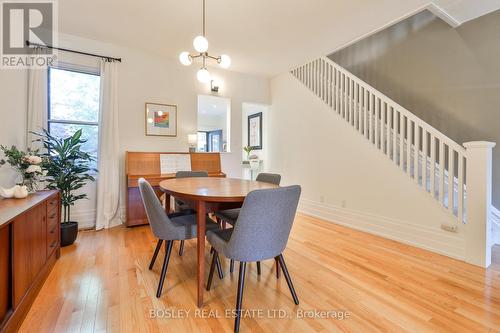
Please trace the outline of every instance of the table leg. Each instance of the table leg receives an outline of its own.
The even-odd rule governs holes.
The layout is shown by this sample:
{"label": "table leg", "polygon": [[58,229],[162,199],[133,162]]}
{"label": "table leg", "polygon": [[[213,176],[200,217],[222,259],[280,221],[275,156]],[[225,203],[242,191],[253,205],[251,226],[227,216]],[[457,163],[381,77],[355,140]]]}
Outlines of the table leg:
{"label": "table leg", "polygon": [[165,205],[165,210],[167,214],[170,214],[171,207],[170,202],[171,197],[170,195],[165,193],[164,195]]}
{"label": "table leg", "polygon": [[197,257],[198,263],[197,280],[198,284],[197,297],[197,304],[199,308],[203,307],[203,297],[205,277],[205,262],[204,258],[205,254],[205,246],[206,214],[206,205],[204,201],[198,201],[197,206]]}

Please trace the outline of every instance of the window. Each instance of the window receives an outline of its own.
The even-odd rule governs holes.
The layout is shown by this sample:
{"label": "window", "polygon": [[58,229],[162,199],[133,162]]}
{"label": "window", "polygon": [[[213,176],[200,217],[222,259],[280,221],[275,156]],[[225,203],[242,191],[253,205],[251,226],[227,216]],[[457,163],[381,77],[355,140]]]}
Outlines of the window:
{"label": "window", "polygon": [[100,76],[94,73],[82,72],[57,68],[49,68],[48,77],[49,96],[48,105],[48,129],[51,134],[60,138],[64,138],[74,134],[77,130],[82,129],[82,137],[88,141],[81,148],[97,158],[98,146],[100,82]]}
{"label": "window", "polygon": [[197,151],[202,152],[222,152],[226,150],[223,144],[223,130],[216,130],[214,131],[198,131],[198,136]]}
{"label": "window", "polygon": [[229,152],[229,140],[230,108],[230,100],[222,97],[200,95],[198,98],[198,138],[197,151],[204,152]]}

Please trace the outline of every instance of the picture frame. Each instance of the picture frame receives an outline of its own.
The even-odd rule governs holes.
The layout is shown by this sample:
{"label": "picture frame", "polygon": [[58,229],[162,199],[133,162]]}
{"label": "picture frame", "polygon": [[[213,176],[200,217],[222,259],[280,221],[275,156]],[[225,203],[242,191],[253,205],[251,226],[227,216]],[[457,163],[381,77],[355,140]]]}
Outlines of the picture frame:
{"label": "picture frame", "polygon": [[145,102],[145,132],[146,136],[158,136],[177,137],[177,107],[176,105]]}
{"label": "picture frame", "polygon": [[252,114],[248,116],[248,146],[252,147],[253,150],[262,150],[262,112],[258,113]]}

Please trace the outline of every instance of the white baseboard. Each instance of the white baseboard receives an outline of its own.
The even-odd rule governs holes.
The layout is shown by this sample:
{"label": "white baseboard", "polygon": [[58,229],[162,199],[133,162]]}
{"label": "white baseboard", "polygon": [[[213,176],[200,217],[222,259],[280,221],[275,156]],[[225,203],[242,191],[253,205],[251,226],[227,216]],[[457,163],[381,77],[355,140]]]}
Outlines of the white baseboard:
{"label": "white baseboard", "polygon": [[433,228],[413,224],[403,221],[352,210],[323,203],[316,202],[308,199],[301,199],[298,212],[351,228],[366,232],[438,253],[457,259],[464,260],[465,241],[460,234],[451,234],[445,231],[441,230],[439,226]]}
{"label": "white baseboard", "polygon": [[[77,221],[79,225],[79,229],[91,229],[95,228],[96,220],[96,209],[91,210],[79,211],[78,210],[72,211],[71,218],[72,220]],[[113,223],[108,227],[110,228],[115,227],[121,225],[126,218],[126,210],[125,206],[119,206],[119,219],[115,219]]]}
{"label": "white baseboard", "polygon": [[78,223],[79,230],[80,229],[90,229],[95,227],[96,215],[96,210],[94,209],[92,210],[87,210],[83,211],[73,210],[71,212],[71,220],[79,222]]}

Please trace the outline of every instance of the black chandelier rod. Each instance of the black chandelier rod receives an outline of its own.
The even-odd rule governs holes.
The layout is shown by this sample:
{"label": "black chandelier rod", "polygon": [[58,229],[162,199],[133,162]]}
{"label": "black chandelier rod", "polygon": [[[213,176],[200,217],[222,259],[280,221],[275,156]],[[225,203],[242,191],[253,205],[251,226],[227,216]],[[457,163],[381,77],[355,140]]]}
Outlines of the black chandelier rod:
{"label": "black chandelier rod", "polygon": [[44,45],[36,43],[31,42],[27,40],[26,42],[26,46],[30,47],[31,46],[45,48],[53,49],[68,52],[84,55],[89,56],[96,57],[100,58],[120,62],[123,60],[120,58],[116,58],[97,54],[80,51],[63,48],[57,47],[50,45]]}

